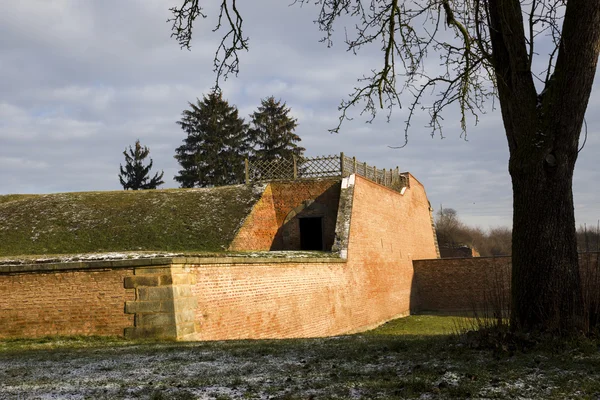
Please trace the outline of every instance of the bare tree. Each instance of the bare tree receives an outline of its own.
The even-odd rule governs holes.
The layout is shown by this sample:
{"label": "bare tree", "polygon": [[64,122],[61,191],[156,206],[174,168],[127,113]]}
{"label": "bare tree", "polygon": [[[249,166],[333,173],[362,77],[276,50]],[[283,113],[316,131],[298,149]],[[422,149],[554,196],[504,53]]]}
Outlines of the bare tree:
{"label": "bare tree", "polygon": [[[356,89],[340,106],[340,125],[344,121],[349,108],[359,104],[373,119],[381,108],[389,112],[407,102],[410,113],[405,125],[405,145],[413,114],[421,109],[429,113],[432,133],[441,132],[443,115],[449,104],[458,104],[463,132],[470,117],[475,123],[483,111],[487,99],[499,99],[510,154],[509,169],[513,184],[512,295],[511,327],[526,331],[540,330],[564,333],[588,329],[581,310],[582,291],[579,273],[572,190],[572,176],[578,152],[578,143],[593,82],[600,48],[600,0],[429,0],[295,0],[298,5],[313,4],[318,8],[317,24],[324,34],[323,41],[330,45],[336,21],[353,16],[356,20],[354,34],[348,33],[346,44],[351,52],[371,44],[382,46],[382,67],[359,79]],[[236,7],[236,0],[222,0],[215,30],[226,29],[214,58],[217,81],[239,71],[238,51],[248,48],[248,38],[242,33],[243,20]],[[182,0],[182,6],[172,8],[173,34],[182,46],[189,48],[194,20],[199,16],[205,17],[199,0]],[[442,72],[426,67],[425,59],[441,57]],[[455,35],[444,35],[444,29],[450,29]],[[436,95],[431,101],[428,92]]]}

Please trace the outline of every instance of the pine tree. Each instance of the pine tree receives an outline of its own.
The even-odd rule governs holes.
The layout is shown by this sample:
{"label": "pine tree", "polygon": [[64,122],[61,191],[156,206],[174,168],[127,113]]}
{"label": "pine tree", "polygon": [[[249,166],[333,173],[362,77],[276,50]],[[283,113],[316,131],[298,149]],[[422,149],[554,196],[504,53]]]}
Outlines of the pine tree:
{"label": "pine tree", "polygon": [[251,136],[256,143],[255,158],[263,160],[271,160],[279,158],[291,159],[293,155],[298,156],[302,156],[305,149],[295,144],[301,141],[300,137],[293,132],[297,126],[297,119],[293,118],[289,116],[290,108],[287,108],[285,103],[281,104],[281,100],[277,101],[272,96],[265,99],[261,100],[261,106],[251,116],[253,127],[251,130]]}
{"label": "pine tree", "polygon": [[183,140],[184,144],[177,148],[175,157],[182,167],[175,179],[184,187],[201,187],[225,185],[243,182],[244,178],[244,161],[250,150],[248,127],[244,122],[244,118],[239,118],[237,107],[229,105],[227,101],[223,99],[220,91],[214,91],[200,101],[198,98],[196,104],[189,103],[190,109],[183,111],[181,120],[176,123],[186,132],[187,137]]}
{"label": "pine tree", "polygon": [[164,172],[156,173],[153,178],[149,179],[149,174],[153,164],[152,158],[147,166],[142,165],[144,160],[149,154],[150,150],[147,146],[142,147],[138,138],[135,144],[135,150],[129,145],[129,155],[126,147],[124,154],[126,163],[124,168],[121,164],[120,169],[119,179],[124,190],[155,189],[164,183],[162,179]]}

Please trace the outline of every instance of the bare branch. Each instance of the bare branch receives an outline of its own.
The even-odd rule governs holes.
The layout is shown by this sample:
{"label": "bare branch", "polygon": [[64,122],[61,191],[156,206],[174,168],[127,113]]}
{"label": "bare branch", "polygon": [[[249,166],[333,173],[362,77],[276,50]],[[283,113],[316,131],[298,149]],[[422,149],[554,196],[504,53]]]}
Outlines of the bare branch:
{"label": "bare branch", "polygon": [[[345,24],[345,42],[348,51],[356,53],[366,46],[381,46],[382,56],[381,67],[362,77],[348,98],[340,103],[338,124],[330,132],[339,132],[344,121],[351,119],[350,108],[361,107],[359,114],[367,116],[366,123],[372,122],[379,111],[385,109],[388,122],[393,110],[403,106],[402,100],[408,103],[408,115],[404,128],[404,145],[408,140],[408,133],[413,117],[419,110],[428,112],[431,133],[441,132],[444,110],[455,102],[459,108],[462,133],[465,137],[469,120],[477,123],[479,115],[486,112],[485,102],[496,97],[497,76],[492,63],[493,58],[491,42],[489,0],[295,0],[291,3],[299,6],[314,5],[318,6],[318,16],[315,22],[324,34],[321,41],[332,47],[336,24],[343,19],[356,22],[352,25]],[[527,62],[533,76],[546,84],[551,77],[561,36],[561,24],[567,0],[519,0],[524,7],[523,16],[527,26]],[[214,58],[214,68],[217,76],[216,86],[231,73],[239,73],[239,50],[248,50],[248,38],[243,36],[243,20],[236,6],[236,0],[221,0],[215,32],[225,26],[226,32],[222,36]],[[199,16],[207,18],[198,0],[183,0],[182,6],[171,8],[173,34],[181,46],[190,49],[193,21]],[[535,40],[542,37],[550,40],[554,47],[548,54],[549,59],[543,71],[533,60],[540,55],[535,53]],[[432,55],[439,56],[439,67],[435,73],[425,74],[425,60]],[[443,32],[444,26],[442,19],[455,35],[448,35]],[[429,63],[427,69],[432,70]]]}
{"label": "bare branch", "polygon": [[[239,65],[240,61],[238,53],[239,50],[248,50],[249,38],[243,36],[243,19],[237,8],[236,0],[222,0],[218,17],[217,23],[212,32],[216,32],[220,30],[224,22],[229,29],[222,37],[213,59],[214,69],[216,73],[216,79],[215,88],[219,88],[219,83],[221,79],[226,80],[231,72],[237,76],[239,72]],[[175,37],[182,48],[191,49],[191,44],[193,24],[195,20],[198,16],[207,17],[202,8],[199,4],[199,0],[184,0],[183,4],[179,7],[173,7],[169,9],[174,16],[166,22],[172,22],[172,32],[171,36]]]}
{"label": "bare branch", "polygon": [[167,22],[172,22],[172,29],[171,37],[175,37],[182,48],[187,48],[189,51],[191,47],[190,45],[192,37],[193,24],[198,16],[205,18],[208,17],[202,12],[203,8],[198,5],[198,0],[185,0],[181,7],[173,7],[168,10],[175,16],[172,18],[167,20]]}

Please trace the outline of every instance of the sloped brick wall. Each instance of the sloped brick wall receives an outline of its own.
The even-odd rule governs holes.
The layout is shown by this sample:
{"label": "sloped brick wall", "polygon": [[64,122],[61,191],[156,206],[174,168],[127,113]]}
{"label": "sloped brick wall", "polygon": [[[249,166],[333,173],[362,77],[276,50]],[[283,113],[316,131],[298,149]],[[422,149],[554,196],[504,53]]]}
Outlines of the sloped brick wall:
{"label": "sloped brick wall", "polygon": [[[300,250],[298,217],[313,215],[323,217],[323,228],[324,246],[326,250],[330,250],[334,239],[337,210],[340,190],[340,179],[323,179],[317,180],[278,182],[273,182],[268,184],[262,196],[244,222],[230,246],[230,250],[241,251],[264,250]],[[319,211],[311,214],[312,209]]]}
{"label": "sloped brick wall", "polygon": [[254,206],[251,212],[245,219],[243,224],[236,235],[230,246],[230,250],[238,251],[251,250],[268,250],[270,249],[279,226],[273,200],[272,186],[268,183],[261,197]]}
{"label": "sloped brick wall", "polygon": [[409,174],[409,187],[403,195],[361,177],[357,176],[354,192],[348,253],[348,262],[352,272],[352,290],[360,295],[354,305],[358,325],[367,325],[390,319],[397,315],[408,315],[411,307],[411,294],[413,274],[412,259],[437,258],[437,250],[431,225],[428,200],[422,184]]}
{"label": "sloped brick wall", "polygon": [[355,329],[351,308],[355,302],[350,296],[348,276],[345,272],[347,265],[343,262],[334,262],[322,260],[326,262],[290,262],[265,264],[195,265],[190,269],[196,283],[192,292],[198,299],[198,311],[196,315],[196,339],[209,340],[251,338],[279,338],[325,336],[349,331]]}

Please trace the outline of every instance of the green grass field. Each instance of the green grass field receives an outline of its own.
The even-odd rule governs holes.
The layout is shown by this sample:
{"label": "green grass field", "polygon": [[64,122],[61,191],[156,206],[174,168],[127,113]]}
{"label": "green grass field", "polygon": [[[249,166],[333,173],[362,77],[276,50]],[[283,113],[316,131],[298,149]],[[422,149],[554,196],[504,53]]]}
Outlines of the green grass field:
{"label": "green grass field", "polygon": [[206,189],[186,189],[66,193],[39,195],[0,195],[0,257],[26,255],[129,251],[155,251],[218,252],[226,249],[245,218],[261,194],[262,189],[240,185]]}
{"label": "green grass field", "polygon": [[600,356],[596,342],[586,341],[547,345],[542,343],[526,352],[482,349],[470,345],[455,330],[461,323],[452,317],[412,316],[392,321],[374,330],[360,334],[320,339],[271,340],[212,342],[170,342],[130,341],[119,338],[50,338],[0,341],[0,398],[206,399],[446,399],[450,398],[521,399],[597,399],[600,394]]}

